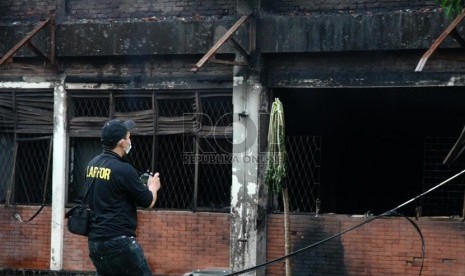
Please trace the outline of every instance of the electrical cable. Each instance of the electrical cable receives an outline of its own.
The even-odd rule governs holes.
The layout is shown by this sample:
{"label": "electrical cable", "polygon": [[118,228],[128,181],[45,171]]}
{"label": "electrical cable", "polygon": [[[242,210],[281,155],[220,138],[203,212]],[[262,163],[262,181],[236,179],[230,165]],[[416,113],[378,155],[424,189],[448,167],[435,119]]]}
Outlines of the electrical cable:
{"label": "electrical cable", "polygon": [[[404,206],[429,193],[440,187],[445,184],[454,179],[465,172],[465,170],[463,170],[433,187],[426,191],[405,202],[390,210],[381,214],[370,218],[361,223],[356,225],[336,234],[300,249],[283,256],[277,258],[250,268],[227,274],[224,276],[229,276],[238,275],[259,269],[284,260],[290,257],[294,256],[303,252],[326,242],[358,228],[375,220],[379,218],[387,216],[400,215],[397,210]],[[423,264],[425,253],[425,245],[424,238],[418,225],[412,220],[406,216],[402,215],[405,218],[413,225],[419,234],[421,238],[422,244],[422,263],[420,269],[419,275],[421,275],[423,268]]]}
{"label": "electrical cable", "polygon": [[45,137],[25,138],[19,138],[18,141],[32,141],[37,140],[50,139],[49,143],[48,156],[46,172],[44,183],[44,187],[42,199],[42,203],[40,207],[29,219],[25,220],[24,221],[19,213],[17,213],[13,214],[13,217],[18,221],[22,223],[27,223],[33,220],[42,210],[46,205],[47,193],[47,186],[49,178],[49,174],[51,165],[52,149],[52,142],[53,137],[51,136],[43,136]]}

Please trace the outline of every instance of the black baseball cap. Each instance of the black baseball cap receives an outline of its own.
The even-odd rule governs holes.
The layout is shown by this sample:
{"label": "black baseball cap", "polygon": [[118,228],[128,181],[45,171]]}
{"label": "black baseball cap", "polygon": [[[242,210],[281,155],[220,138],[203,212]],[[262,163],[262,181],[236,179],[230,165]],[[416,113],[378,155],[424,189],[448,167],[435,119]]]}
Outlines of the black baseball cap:
{"label": "black baseball cap", "polygon": [[113,119],[105,123],[102,129],[101,140],[102,144],[107,145],[114,145],[120,140],[124,138],[129,130],[133,129],[136,125],[136,124],[133,120],[129,120],[123,121],[117,119]]}

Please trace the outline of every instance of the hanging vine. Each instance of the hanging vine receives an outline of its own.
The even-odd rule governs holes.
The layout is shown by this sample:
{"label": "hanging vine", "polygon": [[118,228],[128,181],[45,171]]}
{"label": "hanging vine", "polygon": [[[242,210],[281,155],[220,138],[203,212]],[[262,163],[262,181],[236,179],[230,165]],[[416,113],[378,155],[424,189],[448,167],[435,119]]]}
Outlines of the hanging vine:
{"label": "hanging vine", "polygon": [[266,175],[265,180],[269,188],[276,194],[280,194],[282,190],[282,186],[283,180],[286,176],[286,162],[285,137],[284,133],[285,129],[284,124],[284,113],[282,104],[278,98],[276,98],[272,105],[268,135],[268,154]]}
{"label": "hanging vine", "polygon": [[[287,155],[285,147],[285,138],[284,115],[283,105],[277,97],[272,105],[270,119],[268,137],[268,160],[265,180],[270,190],[276,195],[282,194],[284,213],[284,225],[285,247],[285,255],[289,254],[292,251],[290,237],[289,197],[287,185],[283,185],[286,174],[286,169]],[[285,270],[286,276],[292,276],[291,260],[286,258]]]}

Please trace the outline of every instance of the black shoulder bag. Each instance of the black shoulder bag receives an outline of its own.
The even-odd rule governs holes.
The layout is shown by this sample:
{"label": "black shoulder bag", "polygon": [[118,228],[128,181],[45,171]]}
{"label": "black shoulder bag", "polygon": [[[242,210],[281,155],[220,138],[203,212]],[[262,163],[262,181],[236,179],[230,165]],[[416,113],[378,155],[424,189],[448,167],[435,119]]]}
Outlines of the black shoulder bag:
{"label": "black shoulder bag", "polygon": [[94,177],[84,196],[79,204],[73,207],[64,215],[67,220],[67,228],[71,233],[84,236],[88,236],[88,228],[90,217],[90,210],[85,201],[91,188],[94,183],[95,179]]}

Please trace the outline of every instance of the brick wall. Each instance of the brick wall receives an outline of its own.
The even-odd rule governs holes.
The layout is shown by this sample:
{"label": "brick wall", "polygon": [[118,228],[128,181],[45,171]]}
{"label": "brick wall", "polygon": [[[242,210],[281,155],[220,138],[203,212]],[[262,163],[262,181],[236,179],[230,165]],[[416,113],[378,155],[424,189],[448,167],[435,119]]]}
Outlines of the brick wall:
{"label": "brick wall", "polygon": [[0,267],[11,268],[22,268],[49,269],[50,247],[50,222],[51,212],[50,208],[44,208],[38,216],[30,222],[26,223],[22,223],[14,218],[14,214],[19,214],[23,220],[29,219],[36,211],[40,207],[7,207],[1,206],[0,211],[1,228],[0,235]]}
{"label": "brick wall", "polygon": [[[411,224],[403,218],[394,218],[390,217],[376,220],[330,241],[319,245],[293,258],[294,275],[419,275],[421,263],[421,239]],[[422,275],[463,275],[465,271],[463,264],[465,260],[464,250],[465,246],[465,240],[463,233],[465,226],[460,220],[444,219],[422,218],[416,222],[424,235],[426,249],[426,253]],[[317,218],[309,215],[291,215],[291,226],[293,250],[298,250],[363,222],[365,218],[356,218],[343,215],[325,215]],[[268,242],[267,259],[270,260],[284,255],[282,217],[278,215],[270,215],[268,225],[268,241],[274,242]],[[284,262],[268,267],[266,275],[284,275]]]}
{"label": "brick wall", "polygon": [[[327,242],[319,245],[293,258],[294,275],[374,275],[418,275],[421,262],[421,240],[414,228],[408,221],[402,218],[381,218]],[[155,275],[179,275],[197,269],[212,267],[229,267],[229,214],[219,213],[200,213],[139,210],[138,237]],[[13,215],[18,212],[25,221],[37,210],[37,207],[12,207],[0,209],[2,232],[0,236],[0,268],[45,270],[49,268],[50,245],[50,208],[46,207],[34,220],[28,223],[21,223],[14,219]],[[424,235],[426,247],[426,256],[422,275],[463,275],[465,271],[465,239],[463,235],[465,227],[458,219],[421,218],[417,223]],[[363,222],[364,218],[341,215],[323,215],[317,218],[309,215],[291,215],[291,223],[293,250],[300,249]],[[64,243],[64,271],[94,271],[88,256],[86,238],[65,232]],[[268,217],[267,260],[283,256],[283,228],[282,216],[273,214]],[[283,275],[284,262],[279,262],[267,268],[267,275]]]}
{"label": "brick wall", "polygon": [[[186,272],[209,267],[229,267],[229,214],[215,213],[169,212],[140,210],[139,215],[138,239],[143,248],[149,264],[156,275],[181,275]],[[50,225],[51,209],[47,207],[33,220],[28,223],[21,223],[13,218],[14,213],[19,213],[24,220],[30,217],[38,207],[22,207],[0,208],[0,215],[2,230],[0,236],[0,267],[6,267],[12,269],[24,269],[45,270],[49,269],[50,247]],[[92,271],[94,268],[88,256],[87,241],[85,237],[74,235],[65,230],[64,243],[64,254],[63,271]]]}

